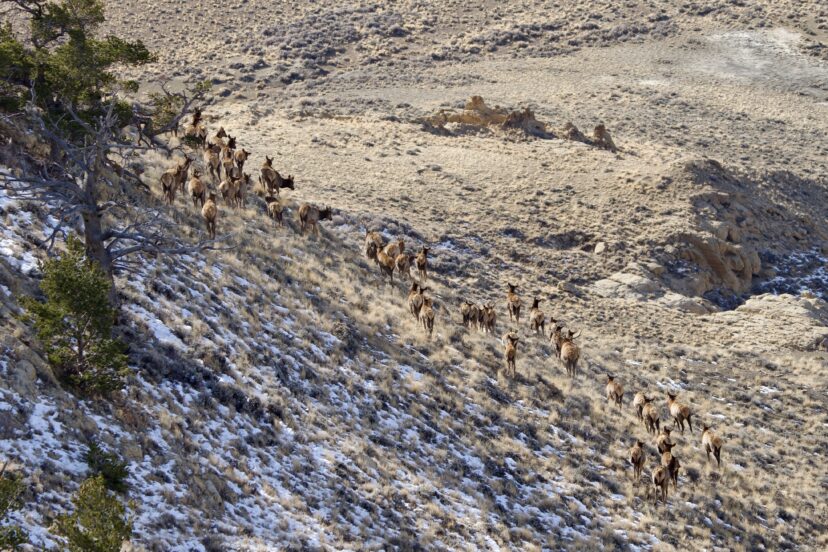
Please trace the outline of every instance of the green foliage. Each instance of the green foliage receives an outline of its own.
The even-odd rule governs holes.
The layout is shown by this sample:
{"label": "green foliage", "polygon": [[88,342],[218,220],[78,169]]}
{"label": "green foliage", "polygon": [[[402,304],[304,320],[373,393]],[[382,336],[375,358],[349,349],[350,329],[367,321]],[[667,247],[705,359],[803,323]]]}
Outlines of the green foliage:
{"label": "green foliage", "polygon": [[128,489],[128,484],[126,480],[129,475],[126,462],[121,461],[117,454],[105,452],[96,442],[92,442],[85,456],[85,460],[89,467],[91,476],[96,476],[100,475],[103,479],[106,486],[109,490],[120,493],[125,493]]}
{"label": "green foliage", "polygon": [[9,106],[16,97],[18,106],[31,88],[35,88],[40,105],[59,114],[61,106],[72,105],[83,117],[88,109],[94,109],[118,82],[112,68],[117,65],[139,65],[152,61],[154,57],[141,41],[130,42],[115,36],[95,37],[95,31],[105,21],[103,3],[99,0],[14,0],[30,18],[30,32],[26,39],[17,38],[8,23],[0,31],[0,97]]}
{"label": "green foliage", "polygon": [[[21,477],[13,475],[8,475],[0,471],[0,524],[4,521],[9,512],[20,508],[21,504],[19,498],[25,488],[25,485]],[[0,550],[17,550],[19,546],[28,542],[28,536],[24,530],[14,525],[0,525]]]}
{"label": "green foliage", "polygon": [[132,521],[127,517],[125,505],[107,490],[103,476],[98,476],[84,481],[73,498],[74,513],[58,516],[52,529],[56,534],[65,538],[69,552],[119,552],[124,541],[130,539],[132,532]]}
{"label": "green foliage", "polygon": [[44,276],[40,286],[46,297],[45,303],[29,298],[23,298],[21,302],[27,311],[27,318],[33,321],[40,340],[45,348],[48,360],[62,378],[87,393],[94,395],[106,394],[123,387],[127,369],[127,360],[122,343],[111,338],[114,311],[109,302],[110,280],[99,265],[85,258],[83,245],[79,239],[71,236],[67,242],[67,251],[59,258],[47,260],[41,267]]}

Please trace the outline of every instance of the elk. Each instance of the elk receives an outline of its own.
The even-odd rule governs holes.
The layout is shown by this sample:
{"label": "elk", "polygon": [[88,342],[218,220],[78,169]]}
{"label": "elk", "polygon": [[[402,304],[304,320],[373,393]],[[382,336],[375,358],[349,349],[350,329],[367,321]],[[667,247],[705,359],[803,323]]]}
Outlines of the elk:
{"label": "elk", "polygon": [[198,144],[202,145],[206,144],[207,136],[207,132],[205,127],[201,122],[202,112],[197,108],[193,113],[192,122],[185,127],[185,131],[184,133],[185,137],[192,139]]}
{"label": "elk", "polygon": [[269,217],[273,219],[275,224],[278,224],[281,228],[283,225],[283,209],[279,200],[280,199],[270,196],[265,197],[265,201],[267,205],[267,213]]}
{"label": "elk", "polygon": [[418,320],[420,319],[420,312],[423,304],[424,294],[428,289],[420,287],[418,283],[412,281],[408,296],[408,303],[411,314]]}
{"label": "elk", "polygon": [[422,326],[430,340],[433,332],[435,315],[431,298],[423,297],[423,301],[419,316]]}
{"label": "elk", "polygon": [[702,444],[706,452],[708,462],[710,462],[710,454],[712,452],[717,462],[717,466],[721,466],[721,458],[720,460],[722,445],[723,443],[721,438],[711,430],[709,426],[705,425],[704,424],[702,434]]}
{"label": "elk", "polygon": [[176,167],[169,169],[162,174],[161,179],[162,189],[166,201],[170,206],[174,203],[177,190],[182,186],[186,179],[189,169],[192,160],[188,157],[176,166]]}
{"label": "elk", "polygon": [[215,239],[216,233],[216,222],[218,211],[216,203],[216,194],[212,191],[209,195],[208,199],[203,206],[201,212],[206,224],[208,233],[211,239]]}
{"label": "elk", "polygon": [[534,298],[530,313],[530,323],[532,328],[536,335],[545,335],[545,327],[546,319],[544,313],[540,310],[539,305],[542,299]]}
{"label": "elk", "polygon": [[659,433],[660,425],[660,418],[657,407],[653,403],[653,399],[646,399],[642,410],[642,414],[645,427],[648,433],[653,434]]}
{"label": "elk", "polygon": [[496,313],[493,305],[491,303],[482,307],[480,311],[481,315],[481,321],[480,323],[482,328],[485,333],[493,334],[496,330]]}
{"label": "elk", "polygon": [[365,254],[368,259],[378,262],[377,255],[384,247],[384,241],[380,233],[375,231],[367,231],[365,241]]}
{"label": "elk", "polygon": [[692,433],[693,430],[692,425],[692,412],[688,406],[675,400],[678,395],[669,393],[667,395],[667,403],[670,414],[673,418],[674,423],[674,427],[680,427],[682,433],[684,433],[684,421],[686,420]]}
{"label": "elk", "polygon": [[408,255],[404,253],[401,253],[395,257],[395,264],[396,268],[399,273],[401,278],[405,278],[407,280],[411,280],[411,275],[410,271],[411,265],[416,260],[416,256]]}
{"label": "elk", "polygon": [[236,196],[237,180],[225,179],[218,185],[218,190],[221,194],[224,201],[229,205],[233,204]]}
{"label": "elk", "polygon": [[393,274],[395,267],[395,259],[391,256],[387,254],[385,250],[380,250],[377,254],[376,259],[381,275],[388,276],[392,285],[393,283]]}
{"label": "elk", "polygon": [[519,320],[521,305],[521,300],[516,291],[516,286],[510,283],[506,283],[509,289],[507,293],[507,306],[510,317],[510,321],[515,321],[519,324]]}
{"label": "elk", "polygon": [[568,335],[564,337],[562,342],[560,356],[561,361],[564,363],[567,373],[570,377],[574,377],[576,373],[577,365],[580,355],[580,348],[574,343],[574,339],[580,335],[580,330],[576,333],[573,334],[570,330]]}
{"label": "elk", "polygon": [[506,375],[508,376],[510,368],[511,369],[513,377],[516,376],[516,363],[517,345],[520,341],[519,337],[512,334],[508,334],[505,336],[506,340],[505,347],[506,369]]}
{"label": "elk", "polygon": [[223,139],[228,137],[228,136],[225,130],[222,125],[214,136],[213,141],[214,143],[220,145],[222,148],[225,144]]}
{"label": "elk", "polygon": [[298,211],[298,216],[300,224],[300,229],[303,235],[308,228],[314,231],[319,238],[320,232],[318,225],[319,222],[325,220],[332,220],[333,210],[329,207],[321,208],[304,202],[300,207]]}
{"label": "elk", "polygon": [[622,404],[622,400],[624,392],[623,386],[620,382],[616,381],[614,376],[607,374],[608,379],[606,387],[606,395],[608,401],[614,401],[619,408]]}
{"label": "elk", "polygon": [[666,502],[667,498],[669,481],[669,477],[667,469],[663,466],[659,466],[652,472],[652,483],[656,493],[655,498],[657,503],[660,494],[662,502]]}
{"label": "elk", "polygon": [[233,180],[238,180],[241,176],[241,172],[235,164],[232,157],[225,157],[222,161],[222,166],[226,179]]}
{"label": "elk", "polygon": [[426,282],[427,278],[428,253],[430,249],[426,247],[422,247],[421,251],[416,255],[416,264],[418,272],[418,277],[421,283]]}
{"label": "elk", "polygon": [[657,450],[661,454],[670,450],[670,449],[674,444],[670,439],[671,429],[666,427],[661,430],[656,439]]}
{"label": "elk", "polygon": [[556,356],[559,360],[561,357],[561,351],[564,340],[563,329],[564,328],[562,325],[555,323],[552,331],[550,334],[550,340],[554,343],[556,352]]}
{"label": "elk", "polygon": [[461,302],[460,311],[462,319],[462,323],[464,327],[469,328],[473,323],[476,324],[477,320],[478,311],[476,306],[472,303],[465,300]]}
{"label": "elk", "polygon": [[662,467],[666,468],[669,480],[672,480],[674,484],[674,488],[677,488],[678,474],[681,465],[678,459],[672,455],[671,451],[675,444],[675,443],[665,444],[666,450],[661,453],[661,463]]}
{"label": "elk", "polygon": [[645,452],[643,448],[643,443],[637,439],[633,446],[629,450],[628,459],[633,468],[635,484],[637,485],[640,480],[642,470],[646,460]]}
{"label": "elk", "polygon": [[233,151],[233,156],[235,163],[239,170],[239,171],[243,171],[244,164],[249,157],[250,153],[243,148]]}
{"label": "elk", "polygon": [[220,180],[221,162],[220,157],[218,152],[214,150],[212,145],[208,143],[208,147],[203,154],[204,163],[208,168],[210,173],[211,179],[215,182]]}
{"label": "elk", "polygon": [[235,195],[235,199],[237,206],[242,208],[246,207],[246,197],[247,189],[249,185],[250,181],[250,174],[244,173],[241,178],[237,181],[236,186]]}
{"label": "elk", "polygon": [[384,249],[385,253],[395,259],[397,255],[404,253],[405,247],[404,239],[400,239],[396,242],[392,242],[387,245]]}
{"label": "elk", "polygon": [[637,418],[641,421],[643,420],[643,416],[642,411],[647,398],[644,392],[640,391],[635,394],[633,401],[633,405],[636,410]]}
{"label": "elk", "polygon": [[206,189],[205,185],[200,179],[201,173],[199,170],[195,169],[188,183],[188,190],[192,198],[194,208],[198,208],[198,203],[200,200],[202,208],[205,203]]}
{"label": "elk", "polygon": [[295,190],[294,177],[290,174],[287,178],[283,178],[278,171],[274,170],[272,166],[273,159],[266,156],[265,161],[260,170],[259,182],[264,192],[274,195],[278,195],[279,189],[284,188]]}

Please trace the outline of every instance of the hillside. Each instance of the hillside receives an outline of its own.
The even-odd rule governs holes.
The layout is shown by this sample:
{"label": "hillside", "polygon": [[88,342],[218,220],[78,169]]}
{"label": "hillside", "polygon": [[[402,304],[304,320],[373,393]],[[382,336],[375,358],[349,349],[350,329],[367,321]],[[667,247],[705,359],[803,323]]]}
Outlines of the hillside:
{"label": "hillside", "polygon": [[[124,73],[151,82],[212,80],[217,97],[206,113],[211,136],[221,125],[253,154],[246,163],[255,177],[267,154],[281,173],[296,176],[296,191],[284,190],[286,228],[265,217],[264,201],[250,193],[247,208],[236,210],[219,201],[218,231],[229,248],[178,257],[146,256],[116,279],[123,300],[120,333],[129,345],[130,385],[113,402],[80,400],[56,381],[29,326],[18,320],[20,296],[37,294],[39,242],[51,225],[43,209],[0,196],[0,458],[9,458],[30,480],[25,508],[11,517],[30,531],[35,549],[58,549],[48,527],[87,473],[82,454],[93,439],[127,459],[135,532],[131,550],[321,550],[824,549],[827,545],[826,476],[818,461],[828,450],[828,272],[828,155],[828,67],[825,56],[827,13],[819,2],[589,3],[519,2],[510,6],[420,2],[278,4],[253,0],[226,8],[158,1],[107,3],[108,27],[144,40],[160,56],[156,63]],[[407,282],[387,284],[362,249],[367,230],[379,230],[388,242],[402,237],[411,253],[427,245],[437,322],[430,341],[407,309]],[[672,433],[683,469],[666,505],[648,498],[649,476],[658,461],[654,440],[636,418],[631,396],[642,389],[654,397],[667,426],[666,392],[677,393],[695,412],[693,431]],[[461,113],[473,95],[509,111],[529,108],[550,134],[544,139],[501,128],[452,123],[438,129],[424,122],[439,111]],[[527,315],[533,296],[546,314],[580,333],[580,374],[568,379],[548,337],[532,335]],[[174,161],[152,150],[133,159],[151,193],[136,195],[136,209],[162,205],[159,177]],[[462,300],[495,304],[499,324],[493,336],[462,327],[459,307]],[[299,235],[296,209],[306,200],[335,209],[320,238]],[[186,196],[165,212],[183,237],[204,236],[204,223]],[[605,123],[619,149],[616,153],[565,137],[568,122],[590,137],[596,124]],[[700,425],[711,425],[725,441],[721,468],[706,461]],[[649,461],[640,484],[634,485],[626,453],[636,438],[644,441]],[[521,334],[515,379],[506,378],[502,336],[510,329]],[[519,325],[508,322],[506,283],[517,284],[525,308]],[[622,381],[627,392],[620,410],[604,398],[607,373]]]}

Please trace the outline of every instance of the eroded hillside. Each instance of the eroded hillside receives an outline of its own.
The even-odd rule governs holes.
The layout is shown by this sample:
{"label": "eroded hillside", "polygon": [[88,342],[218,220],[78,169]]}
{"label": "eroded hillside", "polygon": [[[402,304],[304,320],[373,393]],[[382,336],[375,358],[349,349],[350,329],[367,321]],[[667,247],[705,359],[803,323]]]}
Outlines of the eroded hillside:
{"label": "eroded hillside", "polygon": [[[29,327],[18,320],[18,296],[37,293],[39,241],[52,223],[41,209],[0,197],[0,303],[3,340],[0,359],[0,452],[31,476],[26,508],[14,515],[43,549],[57,544],[46,528],[86,474],[83,451],[95,439],[128,460],[136,526],[135,550],[428,549],[819,549],[827,546],[823,471],[812,459],[828,452],[826,272],[828,72],[824,59],[826,12],[818,2],[597,4],[529,2],[478,7],[455,3],[279,4],[251,1],[224,9],[196,2],[107,3],[110,28],[142,38],[159,53],[159,61],[133,75],[143,79],[212,80],[217,97],[206,113],[211,132],[222,126],[250,151],[254,174],[268,154],[282,173],[296,176],[296,191],[285,191],[287,228],[276,228],[255,195],[243,211],[220,204],[219,231],[231,249],[175,258],[147,257],[117,279],[124,301],[121,332],[129,344],[130,386],[112,403],[80,400],[56,382]],[[645,483],[634,485],[625,454],[635,438],[646,441],[645,481],[658,463],[654,445],[629,403],[639,389],[655,397],[667,425],[666,392],[677,392],[696,412],[694,432],[673,434],[684,470],[666,505],[652,503]],[[437,318],[434,337],[428,341],[406,305],[406,283],[386,284],[361,249],[366,230],[379,230],[387,240],[404,238],[410,251],[428,245]],[[440,110],[459,110],[472,95],[510,110],[530,109],[554,137],[540,138],[465,126],[452,133],[437,133],[422,121]],[[536,295],[545,313],[581,333],[581,373],[567,379],[549,340],[509,321],[505,303],[506,283],[517,284],[526,311]],[[151,194],[138,194],[136,207],[161,205],[160,174],[174,162],[151,151],[135,158]],[[463,299],[496,305],[498,332],[488,335],[462,327],[458,305]],[[304,200],[335,207],[319,239],[297,235],[296,208]],[[570,121],[587,134],[604,122],[619,148],[617,153],[560,137]],[[203,236],[203,221],[186,199],[165,212],[187,238]],[[707,463],[698,426],[711,424],[725,440],[722,467]],[[505,378],[501,335],[514,328],[521,334],[515,380]],[[627,392],[620,410],[605,401],[606,374],[622,380]]]}

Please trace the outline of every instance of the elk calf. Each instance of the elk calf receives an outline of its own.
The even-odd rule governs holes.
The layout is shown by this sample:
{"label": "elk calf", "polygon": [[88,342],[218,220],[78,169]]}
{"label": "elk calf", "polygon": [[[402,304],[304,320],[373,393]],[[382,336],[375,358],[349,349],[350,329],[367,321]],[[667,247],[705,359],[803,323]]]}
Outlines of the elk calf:
{"label": "elk calf", "polygon": [[298,215],[301,233],[304,234],[307,229],[312,229],[319,238],[320,234],[318,223],[324,220],[332,220],[332,209],[329,207],[322,208],[306,203],[305,203],[298,209]]}
{"label": "elk calf", "polygon": [[692,433],[693,430],[692,425],[692,412],[688,406],[675,400],[678,395],[667,393],[667,403],[670,414],[673,418],[674,422],[674,427],[680,427],[682,433],[684,433],[684,421],[686,420]]}
{"label": "elk calf", "polygon": [[516,376],[516,363],[517,345],[520,341],[519,337],[511,334],[506,335],[505,351],[506,365],[506,375],[509,376],[509,370],[511,369],[513,377]]}
{"label": "elk calf", "polygon": [[607,374],[608,381],[606,387],[606,395],[608,401],[614,401],[619,408],[622,404],[622,400],[624,392],[623,385],[619,382],[615,380],[614,376]]}
{"label": "elk calf", "polygon": [[516,292],[516,288],[513,284],[507,283],[509,289],[507,293],[507,306],[510,317],[510,321],[515,321],[519,324],[519,320],[521,305],[521,300]]}
{"label": "elk calf", "polygon": [[211,192],[208,199],[203,206],[201,211],[207,227],[208,234],[212,240],[216,238],[216,222],[218,211],[216,203],[216,193]]}
{"label": "elk calf", "polygon": [[702,435],[702,444],[706,452],[708,463],[710,460],[710,454],[713,453],[719,467],[721,464],[721,458],[720,460],[722,445],[723,443],[721,438],[711,430],[709,426],[704,425]]}

